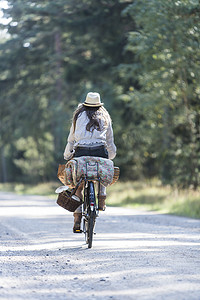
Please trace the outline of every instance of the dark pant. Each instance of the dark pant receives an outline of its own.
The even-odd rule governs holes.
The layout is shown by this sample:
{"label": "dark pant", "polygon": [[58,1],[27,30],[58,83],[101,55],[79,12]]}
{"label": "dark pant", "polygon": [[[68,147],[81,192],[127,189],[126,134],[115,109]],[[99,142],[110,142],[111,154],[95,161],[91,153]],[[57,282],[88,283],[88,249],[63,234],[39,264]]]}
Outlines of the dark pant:
{"label": "dark pant", "polygon": [[75,149],[75,153],[74,157],[89,156],[100,157],[104,158],[108,158],[108,153],[107,149],[103,146],[98,146],[94,147],[78,147]]}

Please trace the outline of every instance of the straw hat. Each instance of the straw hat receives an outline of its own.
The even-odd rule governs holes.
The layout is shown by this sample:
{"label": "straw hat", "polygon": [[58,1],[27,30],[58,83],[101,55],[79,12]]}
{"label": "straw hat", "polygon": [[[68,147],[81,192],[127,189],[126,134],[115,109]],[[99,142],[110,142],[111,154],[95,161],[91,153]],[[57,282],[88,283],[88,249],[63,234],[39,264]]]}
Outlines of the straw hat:
{"label": "straw hat", "polygon": [[96,107],[104,105],[105,104],[101,102],[100,98],[100,94],[95,92],[89,92],[87,95],[85,102],[84,101],[83,105],[91,107]]}

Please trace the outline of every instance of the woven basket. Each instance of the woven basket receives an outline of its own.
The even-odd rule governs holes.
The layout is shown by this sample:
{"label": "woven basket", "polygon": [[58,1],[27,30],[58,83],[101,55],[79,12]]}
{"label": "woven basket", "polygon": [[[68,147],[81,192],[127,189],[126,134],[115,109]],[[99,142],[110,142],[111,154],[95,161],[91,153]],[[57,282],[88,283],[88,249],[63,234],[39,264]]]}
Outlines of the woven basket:
{"label": "woven basket", "polygon": [[117,182],[119,178],[120,171],[119,167],[114,167],[114,174],[112,182],[110,185],[111,185]]}
{"label": "woven basket", "polygon": [[73,212],[82,204],[82,200],[81,202],[76,200],[71,197],[71,193],[66,191],[61,193],[58,196],[57,200],[57,204],[63,208],[71,212]]}

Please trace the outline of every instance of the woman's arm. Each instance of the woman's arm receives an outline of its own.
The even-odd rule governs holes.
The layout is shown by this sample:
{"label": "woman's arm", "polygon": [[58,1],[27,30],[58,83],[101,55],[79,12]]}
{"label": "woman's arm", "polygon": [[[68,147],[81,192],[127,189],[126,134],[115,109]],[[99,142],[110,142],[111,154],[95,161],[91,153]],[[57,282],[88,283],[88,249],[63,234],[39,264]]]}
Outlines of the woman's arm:
{"label": "woman's arm", "polygon": [[116,155],[116,147],[114,143],[113,131],[111,122],[110,120],[108,127],[106,135],[106,139],[108,154],[109,159],[114,159]]}
{"label": "woman's arm", "polygon": [[68,137],[68,141],[64,151],[64,159],[68,160],[72,158],[74,153],[74,149],[73,148],[75,140],[75,137],[73,125],[72,123],[70,130],[69,136]]}

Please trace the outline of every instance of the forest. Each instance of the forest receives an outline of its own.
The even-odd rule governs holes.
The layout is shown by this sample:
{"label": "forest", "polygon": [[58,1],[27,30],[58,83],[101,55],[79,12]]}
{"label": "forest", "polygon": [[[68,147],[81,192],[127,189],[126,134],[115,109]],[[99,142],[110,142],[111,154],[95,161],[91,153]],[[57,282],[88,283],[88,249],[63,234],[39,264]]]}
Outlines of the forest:
{"label": "forest", "polygon": [[104,103],[112,118],[117,155],[114,161],[115,165],[120,167],[122,181],[158,178],[162,183],[179,188],[187,188],[198,189],[200,182],[200,2],[196,0],[61,0],[54,1],[44,0],[7,0],[7,7],[3,9],[4,16],[9,22],[0,24],[0,29],[3,33],[0,39],[0,181],[33,183],[51,181],[56,179],[58,163],[64,163],[63,154],[67,140],[73,112],[79,102],[83,102],[89,91],[99,92]]}

